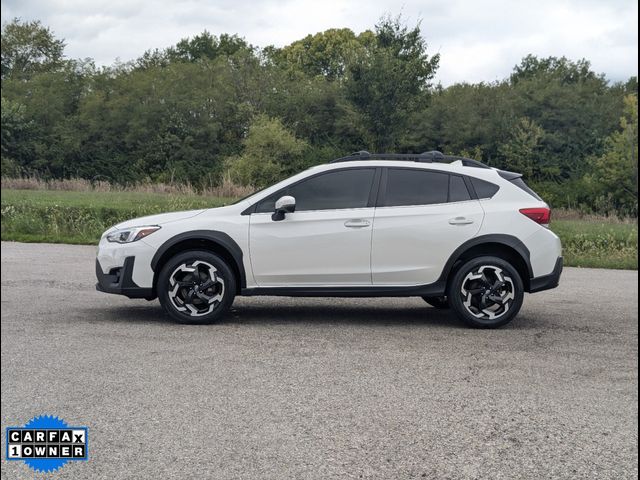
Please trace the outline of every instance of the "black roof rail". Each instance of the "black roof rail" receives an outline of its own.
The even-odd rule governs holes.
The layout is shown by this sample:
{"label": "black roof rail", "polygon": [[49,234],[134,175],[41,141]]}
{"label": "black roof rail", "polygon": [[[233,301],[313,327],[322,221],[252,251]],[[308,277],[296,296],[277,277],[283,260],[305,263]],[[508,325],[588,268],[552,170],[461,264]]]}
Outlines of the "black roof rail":
{"label": "black roof rail", "polygon": [[492,168],[479,161],[462,157],[446,155],[439,151],[429,151],[418,154],[372,153],[362,150],[351,154],[347,156],[335,159],[328,163],[336,163],[352,161],[373,160],[384,160],[407,161],[430,163],[436,162],[439,163],[461,161],[463,166],[489,169]]}
{"label": "black roof rail", "polygon": [[436,161],[443,161],[447,158],[440,152],[436,151],[425,152],[420,154],[405,154],[385,153],[373,154],[366,151],[360,151],[331,161],[330,163],[334,163],[363,160],[386,160],[409,161],[430,163]]}
{"label": "black roof rail", "polygon": [[434,161],[445,160],[445,156],[442,152],[434,150],[435,151],[430,151],[424,152],[420,154],[421,157],[430,158]]}

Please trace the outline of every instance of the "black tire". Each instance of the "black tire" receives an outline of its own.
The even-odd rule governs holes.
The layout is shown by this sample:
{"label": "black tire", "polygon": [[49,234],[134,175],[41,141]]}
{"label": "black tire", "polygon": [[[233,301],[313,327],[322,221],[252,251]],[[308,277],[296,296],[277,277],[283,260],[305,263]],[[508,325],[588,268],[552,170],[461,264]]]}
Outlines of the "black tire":
{"label": "black tire", "polygon": [[437,309],[449,309],[450,305],[447,296],[428,297],[424,296],[426,297],[422,297],[424,301],[433,307]]}
{"label": "black tire", "polygon": [[180,323],[191,324],[209,324],[215,322],[228,311],[232,304],[236,293],[236,280],[233,271],[222,258],[208,251],[190,250],[178,254],[173,257],[163,266],[158,277],[157,290],[159,301],[167,313],[175,320]]}
{"label": "black tire", "polygon": [[518,313],[523,303],[524,289],[522,280],[516,269],[508,262],[500,258],[491,256],[484,256],[474,258],[464,263],[455,273],[449,284],[448,297],[451,307],[456,313],[459,318],[472,327],[481,328],[497,328],[510,322]]}

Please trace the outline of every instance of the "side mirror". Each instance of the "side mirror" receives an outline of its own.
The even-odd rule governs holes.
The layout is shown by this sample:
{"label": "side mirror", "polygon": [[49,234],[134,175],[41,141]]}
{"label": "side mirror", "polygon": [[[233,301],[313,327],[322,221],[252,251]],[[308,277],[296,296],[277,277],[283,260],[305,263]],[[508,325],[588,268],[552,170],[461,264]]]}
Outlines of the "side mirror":
{"label": "side mirror", "polygon": [[276,201],[275,206],[275,211],[272,216],[272,221],[280,221],[284,219],[286,213],[294,213],[296,206],[296,201],[294,197],[290,196],[283,196]]}

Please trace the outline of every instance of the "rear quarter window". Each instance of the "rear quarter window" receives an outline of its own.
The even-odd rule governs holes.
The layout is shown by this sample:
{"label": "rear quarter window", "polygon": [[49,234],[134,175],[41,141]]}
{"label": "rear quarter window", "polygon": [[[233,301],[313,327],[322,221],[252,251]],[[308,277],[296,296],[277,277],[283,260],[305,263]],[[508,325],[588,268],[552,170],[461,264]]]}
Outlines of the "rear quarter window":
{"label": "rear quarter window", "polygon": [[473,177],[469,177],[476,193],[478,199],[482,199],[491,198],[496,194],[500,187],[498,185],[482,180]]}

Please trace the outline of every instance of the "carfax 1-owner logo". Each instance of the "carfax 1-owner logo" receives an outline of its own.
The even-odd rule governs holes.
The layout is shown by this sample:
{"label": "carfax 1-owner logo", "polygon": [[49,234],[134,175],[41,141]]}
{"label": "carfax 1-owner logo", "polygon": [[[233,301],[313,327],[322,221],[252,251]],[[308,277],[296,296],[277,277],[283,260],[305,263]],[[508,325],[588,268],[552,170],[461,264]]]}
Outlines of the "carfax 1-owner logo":
{"label": "carfax 1-owner logo", "polygon": [[52,473],[70,461],[88,460],[88,428],[84,426],[70,426],[62,419],[52,416],[39,416],[33,418],[22,427],[6,427],[6,459],[10,461],[23,461],[36,472]]}

